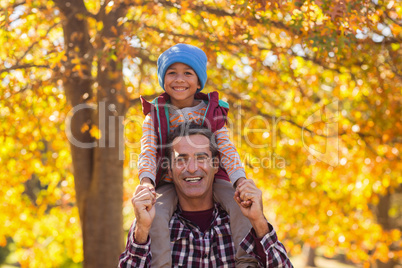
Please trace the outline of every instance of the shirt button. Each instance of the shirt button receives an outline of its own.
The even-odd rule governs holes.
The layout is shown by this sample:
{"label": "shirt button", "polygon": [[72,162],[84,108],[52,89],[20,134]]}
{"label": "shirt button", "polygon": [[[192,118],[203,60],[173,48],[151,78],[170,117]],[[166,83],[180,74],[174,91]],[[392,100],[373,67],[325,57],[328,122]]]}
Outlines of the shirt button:
{"label": "shirt button", "polygon": [[204,254],[203,258],[208,258],[208,254]]}

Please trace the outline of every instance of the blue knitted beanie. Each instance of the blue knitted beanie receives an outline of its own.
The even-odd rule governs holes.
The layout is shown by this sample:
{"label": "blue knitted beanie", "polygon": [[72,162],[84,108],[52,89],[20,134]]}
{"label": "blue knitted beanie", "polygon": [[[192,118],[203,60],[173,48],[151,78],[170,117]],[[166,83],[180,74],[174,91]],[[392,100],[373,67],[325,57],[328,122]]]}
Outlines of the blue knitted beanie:
{"label": "blue knitted beanie", "polygon": [[207,64],[207,57],[205,53],[199,48],[191,45],[185,44],[178,44],[171,47],[160,55],[157,62],[158,70],[157,74],[159,83],[161,87],[165,90],[164,85],[164,81],[166,72],[169,66],[173,64],[178,62],[186,64],[192,68],[196,73],[200,82],[200,89],[197,90],[197,92],[201,91],[204,88],[207,78],[206,68]]}

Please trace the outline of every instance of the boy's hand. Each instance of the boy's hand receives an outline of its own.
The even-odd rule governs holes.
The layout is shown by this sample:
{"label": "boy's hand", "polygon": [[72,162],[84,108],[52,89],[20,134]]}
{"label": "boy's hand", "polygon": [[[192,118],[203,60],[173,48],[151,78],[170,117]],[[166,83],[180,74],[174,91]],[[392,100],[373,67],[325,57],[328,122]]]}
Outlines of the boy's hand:
{"label": "boy's hand", "polygon": [[153,184],[151,179],[146,177],[142,179],[140,183],[142,185],[148,187],[150,191],[154,194],[155,194],[155,188]]}
{"label": "boy's hand", "polygon": [[247,181],[247,179],[243,177],[241,177],[236,181],[234,185],[236,189],[235,195],[235,199],[239,200],[241,206],[245,208],[247,208],[251,206],[252,202],[249,200],[243,200],[238,193],[239,186],[243,184],[243,182]]}
{"label": "boy's hand", "polygon": [[234,185],[237,190],[238,185],[242,183],[243,181],[248,180],[246,178],[242,177],[240,177],[235,183]]}

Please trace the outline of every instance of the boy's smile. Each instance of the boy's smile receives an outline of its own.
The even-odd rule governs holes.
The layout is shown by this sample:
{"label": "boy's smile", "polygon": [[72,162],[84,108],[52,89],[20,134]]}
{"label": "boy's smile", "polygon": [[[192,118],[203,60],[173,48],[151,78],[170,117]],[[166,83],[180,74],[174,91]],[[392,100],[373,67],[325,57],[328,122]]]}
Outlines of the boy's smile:
{"label": "boy's smile", "polygon": [[201,87],[196,72],[189,66],[185,64],[181,63],[173,63],[167,70],[165,76],[164,85],[166,93],[170,96],[171,103],[178,108],[192,107],[199,103],[194,100],[194,96],[199,88]]}

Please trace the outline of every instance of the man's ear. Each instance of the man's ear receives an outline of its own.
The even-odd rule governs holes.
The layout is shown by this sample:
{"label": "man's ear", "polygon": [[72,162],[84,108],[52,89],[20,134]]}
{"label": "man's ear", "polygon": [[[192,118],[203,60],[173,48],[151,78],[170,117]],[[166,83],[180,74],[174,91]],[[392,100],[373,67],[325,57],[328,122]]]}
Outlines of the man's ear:
{"label": "man's ear", "polygon": [[197,85],[197,89],[200,89],[201,87],[200,81],[198,79]]}

